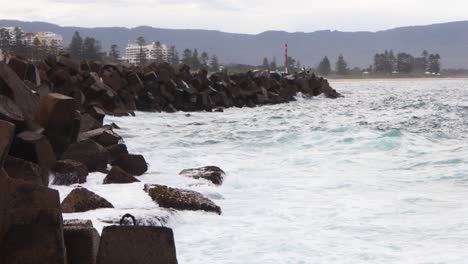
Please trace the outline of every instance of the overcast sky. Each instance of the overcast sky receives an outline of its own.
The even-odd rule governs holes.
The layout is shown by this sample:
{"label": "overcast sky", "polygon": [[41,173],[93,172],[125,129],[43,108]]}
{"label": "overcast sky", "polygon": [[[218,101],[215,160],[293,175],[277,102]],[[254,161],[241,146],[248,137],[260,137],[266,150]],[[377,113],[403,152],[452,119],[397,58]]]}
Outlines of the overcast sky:
{"label": "overcast sky", "polygon": [[283,30],[291,32],[300,31],[308,32],[326,29],[345,31],[358,31],[365,30],[374,31],[409,25],[419,25],[462,20],[468,20],[468,0],[282,0],[125,0],[102,0],[98,1],[88,0],[0,0],[0,19],[14,19],[30,21],[44,21],[66,26],[98,27],[105,26],[116,26],[133,27],[141,25],[147,25],[155,27],[168,28],[210,29],[242,33],[258,33],[268,30]]}

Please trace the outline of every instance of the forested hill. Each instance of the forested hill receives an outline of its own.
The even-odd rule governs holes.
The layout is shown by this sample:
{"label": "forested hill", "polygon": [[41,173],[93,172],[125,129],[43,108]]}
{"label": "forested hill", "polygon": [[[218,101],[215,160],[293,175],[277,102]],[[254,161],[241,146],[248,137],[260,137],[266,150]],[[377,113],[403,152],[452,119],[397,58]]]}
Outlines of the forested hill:
{"label": "forested hill", "polygon": [[181,51],[186,48],[196,48],[201,51],[205,51],[211,54],[216,54],[223,63],[261,64],[264,57],[271,58],[275,55],[279,62],[283,59],[283,43],[289,43],[289,52],[292,57],[300,60],[303,65],[316,66],[323,57],[327,55],[333,63],[339,54],[343,54],[350,66],[366,67],[372,62],[374,54],[391,48],[396,52],[401,51],[410,53],[419,56],[424,49],[432,53],[439,53],[442,58],[442,67],[447,68],[468,67],[468,21],[429,25],[398,28],[376,32],[355,32],[319,31],[308,33],[299,32],[291,33],[279,31],[269,31],[254,35],[248,34],[237,34],[206,30],[180,30],[155,28],[144,26],[133,28],[111,27],[91,28],[65,27],[43,22],[26,22],[10,20],[0,20],[0,26],[21,26],[26,32],[45,31],[51,31],[64,35],[65,44],[69,43],[74,32],[79,31],[82,36],[89,36],[100,40],[104,49],[108,49],[111,44],[117,44],[122,50],[128,42],[142,36],[148,41],[159,41],[170,45],[174,45]]}

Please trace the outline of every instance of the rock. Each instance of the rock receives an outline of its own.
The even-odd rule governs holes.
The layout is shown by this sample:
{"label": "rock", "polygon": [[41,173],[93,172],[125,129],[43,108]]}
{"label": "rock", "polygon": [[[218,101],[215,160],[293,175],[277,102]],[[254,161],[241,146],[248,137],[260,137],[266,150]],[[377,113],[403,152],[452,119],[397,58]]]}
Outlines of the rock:
{"label": "rock", "polygon": [[36,184],[47,187],[49,182],[48,175],[47,171],[42,170],[39,165],[31,162],[20,159],[10,156],[8,156],[5,162],[4,167],[9,176],[16,179],[24,180],[24,181]]}
{"label": "rock", "polygon": [[8,216],[8,224],[0,249],[0,263],[11,264],[32,264],[36,263],[59,264],[66,264],[66,253],[63,235],[62,216],[60,209],[17,209],[9,211]]}
{"label": "rock", "polygon": [[38,164],[41,168],[47,171],[49,169],[55,164],[56,158],[52,147],[49,142],[45,136],[36,132],[27,131],[17,134],[13,142],[12,148],[9,155],[19,158]]}
{"label": "rock", "polygon": [[147,163],[142,155],[125,154],[121,154],[112,164],[112,165],[116,165],[118,166],[127,172],[132,175],[136,175],[138,176],[144,174],[148,169]]}
{"label": "rock", "polygon": [[60,55],[56,57],[56,62],[59,64],[64,66],[68,68],[68,70],[74,73],[78,72],[79,70],[79,65],[72,59],[68,56],[62,55]]}
{"label": "rock", "polygon": [[129,154],[127,148],[125,144],[118,144],[114,145],[106,147],[106,149],[109,153],[110,161],[110,163],[112,163],[120,157],[120,155],[125,154]]}
{"label": "rock", "polygon": [[60,209],[60,200],[58,191],[47,188],[46,187],[31,183],[9,177],[2,177],[0,180],[0,192],[5,200],[4,201],[8,208],[13,209],[36,208],[47,208]]}
{"label": "rock", "polygon": [[16,124],[20,124],[24,122],[24,117],[21,110],[15,102],[8,97],[0,94],[0,119],[2,119]]}
{"label": "rock", "polygon": [[66,247],[67,255],[67,259],[69,264],[95,264],[98,252],[100,239],[99,235],[97,231],[92,225],[90,226],[80,224],[78,225],[71,225],[70,222],[64,227],[64,238]]}
{"label": "rock", "polygon": [[10,57],[8,60],[8,65],[18,76],[21,80],[26,80],[27,73],[28,69],[28,61],[22,58],[16,57]]}
{"label": "rock", "polygon": [[85,183],[88,175],[88,170],[86,166],[82,163],[77,161],[71,160],[60,160],[52,167],[52,171],[54,175],[54,179],[52,183],[54,185],[66,185],[68,186],[74,184],[78,184]]}
{"label": "rock", "polygon": [[84,140],[91,139],[103,146],[105,147],[117,144],[122,140],[122,138],[111,130],[103,128],[99,128],[97,129],[85,132],[80,134],[78,140],[80,141]]}
{"label": "rock", "polygon": [[121,129],[117,124],[113,122],[114,123],[112,123],[109,125],[113,128],[111,129]]}
{"label": "rock", "polygon": [[214,112],[224,112],[224,109],[220,107],[219,107],[215,109]]}
{"label": "rock", "polygon": [[102,125],[103,125],[104,118],[106,114],[104,110],[101,107],[94,105],[90,107],[87,112],[89,114]]}
{"label": "rock", "polygon": [[111,71],[107,70],[103,72],[102,78],[105,84],[112,88],[115,91],[117,91],[121,89],[123,85],[123,82],[120,75],[117,71]]}
{"label": "rock", "polygon": [[60,156],[72,143],[76,142],[80,128],[80,116],[77,110],[75,102],[73,98],[56,93],[52,93],[42,99],[36,116],[36,120],[41,126],[45,128],[45,134],[49,140],[53,148],[56,155]]}
{"label": "rock", "polygon": [[39,102],[39,95],[34,93],[18,76],[8,65],[3,62],[0,62],[0,83],[2,83],[2,88],[0,93],[12,99],[21,110],[23,116],[25,120],[34,120],[34,115],[37,110]]}
{"label": "rock", "polygon": [[330,86],[327,80],[323,79],[321,83],[322,84],[322,88],[324,95],[328,98],[335,99],[343,96]]}
{"label": "rock", "polygon": [[151,264],[177,264],[176,249],[173,233],[170,228],[160,227],[108,226],[103,229],[97,261],[98,264]]}
{"label": "rock", "polygon": [[80,130],[79,132],[81,133],[89,131],[100,128],[101,126],[101,124],[89,114],[87,113],[86,113],[81,116],[80,126]]}
{"label": "rock", "polygon": [[15,131],[15,125],[9,122],[2,120],[0,120],[0,168],[2,168],[5,160],[10,150],[11,143],[12,143]]}
{"label": "rock", "polygon": [[225,176],[225,172],[221,169],[219,167],[213,166],[207,166],[205,167],[189,169],[185,169],[178,174],[186,177],[190,177],[196,179],[200,179],[200,178],[208,180],[217,185],[221,185],[223,181],[223,177]]}
{"label": "rock", "polygon": [[221,214],[221,208],[213,202],[199,193],[194,191],[173,188],[161,185],[150,185],[146,184],[144,189],[154,201],[158,203],[160,207],[171,208],[178,210],[202,210],[216,213]]}
{"label": "rock", "polygon": [[[0,263],[11,263],[4,261],[5,256],[9,251],[5,251],[5,234],[8,232],[10,225],[15,222],[10,219],[15,216],[16,216],[13,210],[20,209],[39,209],[44,208],[57,209],[60,214],[60,210],[59,195],[57,191],[49,189],[45,187],[9,177],[5,171],[0,167]],[[24,222],[29,221],[30,220],[26,218]],[[14,252],[15,256],[18,253]]]}
{"label": "rock", "polygon": [[69,159],[81,162],[87,167],[89,172],[102,171],[106,169],[108,162],[109,158],[109,154],[106,149],[97,143],[91,140],[84,140],[71,145],[62,156],[62,159]]}
{"label": "rock", "polygon": [[105,178],[103,182],[103,184],[125,184],[129,183],[140,182],[140,181],[117,166],[113,166],[111,170]]}
{"label": "rock", "polygon": [[114,208],[113,205],[103,198],[88,190],[84,188],[76,188],[64,199],[61,205],[63,213],[71,213],[84,212],[97,209],[104,208]]}

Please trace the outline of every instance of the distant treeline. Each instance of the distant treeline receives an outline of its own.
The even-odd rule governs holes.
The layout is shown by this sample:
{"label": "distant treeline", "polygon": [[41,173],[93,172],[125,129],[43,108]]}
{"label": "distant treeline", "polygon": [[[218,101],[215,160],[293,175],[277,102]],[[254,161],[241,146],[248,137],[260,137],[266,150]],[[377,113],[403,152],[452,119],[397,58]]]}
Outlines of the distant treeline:
{"label": "distant treeline", "polygon": [[[424,74],[426,73],[437,74],[441,72],[441,56],[438,54],[430,54],[426,51],[422,52],[421,56],[417,57],[405,52],[400,52],[395,55],[394,50],[385,50],[384,52],[375,54],[373,63],[368,67],[363,69],[358,67],[349,68],[348,63],[342,54],[339,55],[337,60],[334,64],[334,68],[332,68],[332,64],[327,56],[325,56],[316,68],[309,69],[318,73],[318,74],[326,76],[331,75],[360,75],[364,73],[369,74]],[[264,58],[261,67],[265,69],[276,70],[280,70],[284,69],[284,65],[278,68],[275,57],[271,63],[269,63],[267,58]],[[291,71],[296,71],[301,69],[300,62],[290,58],[288,65],[288,69]]]}
{"label": "distant treeline", "polygon": [[328,57],[325,57],[319,64],[316,70],[320,75],[327,75],[334,74],[339,75],[360,74],[364,73],[369,74],[423,74],[428,73],[435,74],[439,74],[441,70],[441,58],[439,54],[430,54],[426,51],[422,52],[421,56],[417,57],[405,52],[400,52],[396,54],[391,50],[385,50],[384,52],[375,54],[373,63],[367,68],[363,69],[357,68],[349,69],[348,64],[342,55],[339,56],[335,66],[335,71],[332,70]]}
{"label": "distant treeline", "polygon": [[182,58],[181,62],[187,65],[192,69],[196,70],[204,68],[205,69],[210,69],[216,71],[218,70],[220,65],[219,64],[218,58],[216,55],[212,55],[211,58],[207,52],[202,52],[199,56],[199,53],[197,49],[192,50],[190,49],[185,49],[183,52]]}

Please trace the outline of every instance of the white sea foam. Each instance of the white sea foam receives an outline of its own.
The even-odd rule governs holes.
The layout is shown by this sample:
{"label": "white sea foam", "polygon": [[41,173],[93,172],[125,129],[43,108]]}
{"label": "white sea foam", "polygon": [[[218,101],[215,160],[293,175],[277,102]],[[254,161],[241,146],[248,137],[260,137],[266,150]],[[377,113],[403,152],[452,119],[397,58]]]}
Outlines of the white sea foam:
{"label": "white sea foam", "polygon": [[[65,215],[65,218],[90,218],[99,229],[126,212],[131,212],[139,218],[155,217],[174,229],[179,263],[464,263],[468,260],[468,133],[468,81],[354,81],[331,83],[347,97],[336,100],[322,98],[304,99],[288,104],[248,109],[228,109],[223,113],[174,113],[137,113],[137,117],[107,118],[108,122],[117,122],[130,151],[143,154],[149,163],[149,172],[138,178],[144,182],[125,185],[102,185],[103,174],[93,173],[84,186],[109,200],[117,208]],[[214,200],[224,210],[222,215],[200,212],[176,212],[159,208],[143,191],[143,183],[157,183],[199,191]],[[228,173],[221,187],[177,175],[181,169],[216,164]],[[62,199],[71,191],[71,187],[53,187],[59,189]]]}

